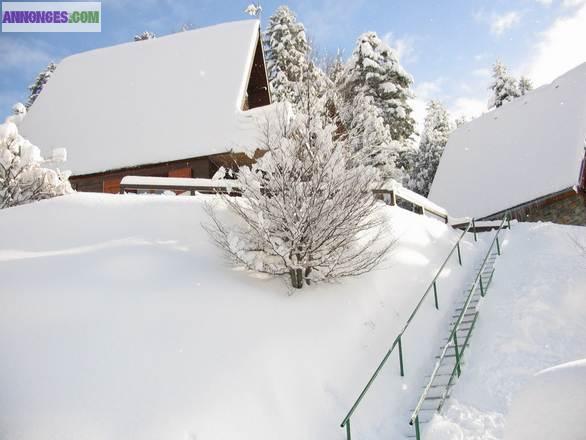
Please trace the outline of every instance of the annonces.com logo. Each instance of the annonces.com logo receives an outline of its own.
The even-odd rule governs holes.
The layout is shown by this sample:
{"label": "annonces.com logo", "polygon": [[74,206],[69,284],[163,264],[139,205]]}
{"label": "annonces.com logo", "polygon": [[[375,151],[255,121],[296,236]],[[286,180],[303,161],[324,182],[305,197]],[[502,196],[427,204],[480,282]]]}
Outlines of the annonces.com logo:
{"label": "annonces.com logo", "polygon": [[101,2],[2,2],[2,32],[101,32]]}

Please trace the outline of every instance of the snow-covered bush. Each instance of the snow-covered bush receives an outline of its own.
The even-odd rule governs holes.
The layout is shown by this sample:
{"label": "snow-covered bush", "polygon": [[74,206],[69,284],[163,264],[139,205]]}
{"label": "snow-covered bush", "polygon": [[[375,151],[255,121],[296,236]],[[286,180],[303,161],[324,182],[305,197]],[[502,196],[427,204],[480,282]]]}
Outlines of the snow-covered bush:
{"label": "snow-covered bush", "polygon": [[57,67],[56,63],[51,62],[44,70],[40,72],[34,82],[28,87],[30,94],[26,104],[26,109],[30,108],[39,95],[45,85],[49,80]]}
{"label": "snow-covered bush", "polygon": [[308,106],[308,113],[297,115],[293,121],[279,124],[278,135],[267,133],[263,148],[267,152],[250,168],[239,168],[236,184],[242,193],[242,197],[222,197],[230,211],[240,220],[237,226],[230,226],[221,221],[213,208],[208,209],[212,221],[206,228],[217,244],[236,262],[251,270],[276,275],[289,275],[293,288],[302,288],[304,284],[358,275],[373,269],[383,258],[392,244],[392,238],[370,189],[371,184],[376,181],[376,169],[364,166],[348,167],[346,161],[346,146],[334,138],[335,125],[324,125],[321,109]]}
{"label": "snow-covered bush", "polygon": [[[45,160],[41,157],[40,150],[19,134],[17,125],[25,115],[26,111],[23,105],[19,103],[13,109],[14,115],[7,118],[4,123],[0,125],[0,209],[6,208],[34,201],[48,198],[72,192],[68,179],[68,174],[55,170],[43,167]],[[60,148],[59,154],[63,159],[65,152]]]}

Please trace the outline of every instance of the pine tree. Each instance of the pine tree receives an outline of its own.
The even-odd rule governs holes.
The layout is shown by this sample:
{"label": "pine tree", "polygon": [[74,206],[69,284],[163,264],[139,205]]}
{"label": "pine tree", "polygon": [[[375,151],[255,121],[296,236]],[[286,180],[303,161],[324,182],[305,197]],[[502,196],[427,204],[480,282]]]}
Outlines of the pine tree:
{"label": "pine tree", "polygon": [[431,187],[441,156],[448,140],[449,135],[453,128],[450,122],[448,113],[439,101],[431,100],[427,106],[427,113],[425,118],[424,127],[410,183],[410,187],[421,194],[427,196]]}
{"label": "pine tree", "polygon": [[358,94],[362,93],[366,96],[371,96],[375,105],[379,108],[384,122],[389,128],[392,138],[397,141],[403,141],[409,138],[414,132],[415,122],[411,115],[412,111],[408,101],[413,95],[410,88],[413,81],[411,77],[400,64],[395,52],[373,32],[369,32],[360,36],[351,57],[345,67],[343,80],[340,86],[342,94],[348,104],[352,102],[353,98]]}
{"label": "pine tree", "polygon": [[528,78],[524,76],[521,76],[519,80],[519,92],[521,96],[522,96],[529,92],[533,90],[533,86],[532,81]]}
{"label": "pine tree", "polygon": [[39,73],[34,83],[28,87],[29,91],[29,97],[25,106],[27,109],[30,108],[37,98],[45,85],[49,80],[57,67],[56,63],[51,62],[44,70]]}
{"label": "pine tree", "polygon": [[493,81],[488,89],[493,92],[488,105],[489,109],[502,106],[505,102],[509,102],[520,95],[516,79],[510,75],[506,66],[501,61],[497,60],[493,66]]}
{"label": "pine tree", "polygon": [[346,117],[350,122],[347,128],[348,147],[350,147],[350,165],[358,165],[372,167],[379,171],[379,177],[383,179],[393,178],[400,180],[401,176],[395,165],[393,148],[396,148],[392,140],[389,129],[384,123],[380,109],[373,104],[373,97],[358,93],[348,110],[352,113]]}
{"label": "pine tree", "polygon": [[262,12],[262,7],[258,1],[256,4],[252,3],[247,6],[244,10],[245,13],[251,16],[253,16],[259,18]]}
{"label": "pine tree", "polygon": [[267,68],[269,81],[273,98],[277,101],[287,101],[295,105],[298,104],[303,77],[303,73],[307,70],[310,47],[307,40],[303,24],[297,21],[294,13],[286,6],[280,6],[270,18],[264,40],[266,51]]}
{"label": "pine tree", "polygon": [[342,77],[344,69],[344,63],[342,55],[342,50],[338,49],[334,58],[329,60],[326,67],[326,73],[328,77],[333,84],[338,84]]}
{"label": "pine tree", "polygon": [[468,122],[468,118],[465,116],[463,115],[455,119],[454,123],[456,128],[458,128]]}
{"label": "pine tree", "polygon": [[145,31],[140,34],[134,36],[134,42],[148,40],[157,38],[155,37],[157,36],[153,33],[148,31]]}

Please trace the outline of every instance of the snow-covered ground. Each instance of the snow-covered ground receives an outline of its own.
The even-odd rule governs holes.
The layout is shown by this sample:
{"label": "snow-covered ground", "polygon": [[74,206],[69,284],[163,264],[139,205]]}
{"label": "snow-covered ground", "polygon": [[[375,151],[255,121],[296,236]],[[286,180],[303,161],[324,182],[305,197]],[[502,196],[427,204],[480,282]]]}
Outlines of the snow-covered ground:
{"label": "snow-covered ground", "polygon": [[[504,252],[497,262],[495,276],[488,295],[482,306],[461,378],[454,388],[443,415],[435,417],[424,438],[436,440],[472,440],[558,438],[577,440],[586,438],[586,419],[583,411],[581,417],[572,417],[585,401],[571,397],[567,391],[573,383],[583,396],[586,391],[585,368],[563,380],[556,381],[557,392],[553,392],[554,386],[544,387],[545,382],[537,380],[539,391],[532,387],[523,392],[524,387],[534,381],[533,376],[541,370],[561,364],[586,358],[586,255],[582,255],[574,241],[586,244],[586,228],[556,225],[548,223],[521,223],[515,225],[504,245]],[[544,426],[544,413],[569,415],[572,426],[567,425],[568,418],[558,418],[556,426],[556,436],[538,437],[529,434],[528,419],[544,433],[549,432]],[[521,403],[512,406],[523,406],[525,411],[520,417],[518,408],[514,411],[511,429],[507,417],[511,404],[520,393]],[[517,436],[515,432],[524,432],[528,435]],[[550,411],[557,406],[557,412]]]}
{"label": "snow-covered ground", "polygon": [[[0,356],[0,437],[13,440],[194,439],[343,439],[346,433],[338,426],[461,232],[437,221],[396,208],[387,208],[398,243],[389,259],[375,272],[334,284],[311,286],[291,295],[284,281],[261,277],[230,267],[200,226],[206,219],[202,203],[214,197],[184,197],[76,194],[0,211]],[[470,235],[463,243],[464,268],[454,256],[439,282],[440,312],[435,311],[431,295],[403,340],[407,377],[400,379],[396,353],[351,421],[355,438],[398,438],[412,430],[406,423],[444,333],[452,302],[470,278],[471,270],[486,250],[486,238],[475,244]]]}
{"label": "snow-covered ground", "polygon": [[[0,437],[13,440],[182,439],[345,439],[345,432],[338,426],[460,233],[440,222],[396,208],[386,208],[398,242],[390,258],[375,272],[339,283],[313,286],[291,294],[285,282],[231,268],[200,226],[206,219],[202,204],[215,196],[182,197],[138,195],[76,194],[0,211],[0,281]],[[586,243],[586,228],[539,224],[517,224],[504,233],[503,250],[491,288],[483,304],[462,375],[442,416],[437,416],[425,430],[423,439],[504,439],[505,416],[516,394],[539,370],[586,357],[586,259],[580,256],[573,239]],[[470,235],[463,243],[464,268],[453,257],[439,283],[440,312],[434,309],[431,295],[404,337],[406,377],[399,377],[396,352],[352,419],[353,439],[402,438],[413,430],[407,423],[445,333],[455,300],[460,298],[494,233],[485,233],[475,245]]]}

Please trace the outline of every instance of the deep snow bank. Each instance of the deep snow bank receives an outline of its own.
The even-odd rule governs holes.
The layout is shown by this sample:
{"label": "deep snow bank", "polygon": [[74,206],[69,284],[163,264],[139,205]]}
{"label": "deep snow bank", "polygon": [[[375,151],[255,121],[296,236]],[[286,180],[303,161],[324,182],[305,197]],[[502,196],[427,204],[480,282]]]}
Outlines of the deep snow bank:
{"label": "deep snow bank", "polygon": [[[313,286],[289,296],[285,283],[231,268],[199,225],[206,220],[201,203],[211,198],[120,195],[76,194],[0,212],[0,354],[0,437],[21,440],[56,438],[67,440],[282,439],[339,439],[345,435],[339,424],[460,233],[439,222],[395,208],[387,208],[399,243],[386,263],[377,271],[336,284]],[[437,312],[429,300],[404,340],[407,377],[401,381],[395,357],[352,420],[356,438],[398,438],[410,430],[407,413],[416,400],[452,310],[448,306],[455,294],[459,297],[470,270],[485,248],[468,237],[463,245],[464,269],[453,258],[439,284],[441,310]]]}
{"label": "deep snow bank", "polygon": [[[541,370],[563,363],[586,357],[586,258],[577,247],[575,241],[586,243],[586,228],[557,225],[549,223],[520,223],[515,226],[503,244],[503,254],[497,261],[497,268],[488,296],[482,305],[476,328],[466,355],[462,376],[454,388],[441,416],[436,416],[425,434],[424,439],[443,440],[502,440],[505,436],[505,417],[516,394]],[[581,439],[586,438],[586,422],[583,416],[574,419],[575,428],[581,429]],[[544,404],[547,409],[562,397],[560,388],[556,401],[546,402],[534,400],[532,410]],[[532,417],[537,425],[539,416],[536,411]],[[530,439],[535,438],[528,435],[519,438]],[[564,438],[558,430],[559,438]]]}
{"label": "deep snow bank", "polygon": [[506,419],[505,440],[549,440],[554,439],[575,440],[583,440],[586,436],[586,363],[585,359],[556,366],[537,373],[514,399],[509,414]]}

